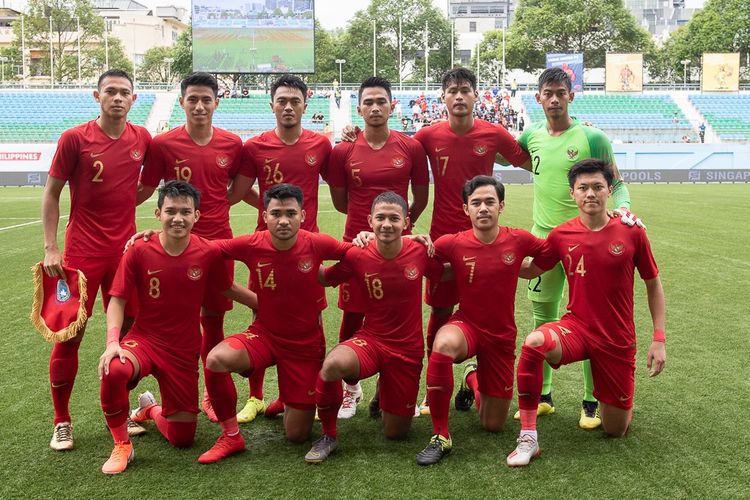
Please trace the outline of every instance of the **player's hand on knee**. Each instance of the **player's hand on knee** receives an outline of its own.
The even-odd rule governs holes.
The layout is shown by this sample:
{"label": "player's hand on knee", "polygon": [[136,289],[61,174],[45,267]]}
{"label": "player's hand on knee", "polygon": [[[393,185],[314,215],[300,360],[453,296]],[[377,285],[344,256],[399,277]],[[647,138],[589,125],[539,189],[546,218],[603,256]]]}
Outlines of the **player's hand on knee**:
{"label": "player's hand on knee", "polygon": [[375,236],[374,232],[366,231],[362,231],[357,234],[357,236],[352,240],[352,244],[358,247],[363,248],[368,246],[369,242],[374,240]]}
{"label": "player's hand on knee", "polygon": [[44,250],[45,254],[43,262],[43,268],[46,275],[50,277],[58,276],[65,279],[65,274],[62,267],[62,255],[58,248]]}
{"label": "player's hand on knee", "polygon": [[104,376],[109,374],[109,369],[110,363],[114,358],[119,357],[119,361],[124,364],[125,362],[125,351],[120,346],[118,342],[110,342],[104,352],[99,359],[98,370],[98,374],[100,381]]}
{"label": "player's hand on knee", "polygon": [[129,240],[126,243],[124,248],[123,253],[127,251],[137,240],[141,238],[145,241],[149,241],[152,236],[157,235],[162,231],[158,230],[149,229],[140,231],[131,236]]}
{"label": "player's hand on knee", "polygon": [[610,216],[619,217],[622,223],[632,227],[633,225],[643,228],[645,231],[646,227],[642,220],[633,213],[626,208],[622,207],[616,209],[611,212]]}
{"label": "player's hand on knee", "polygon": [[358,134],[362,131],[358,126],[354,127],[350,125],[346,125],[342,131],[341,140],[344,142],[355,142]]}
{"label": "player's hand on knee", "polygon": [[650,346],[647,357],[647,367],[649,370],[649,376],[654,377],[661,373],[665,367],[666,357],[665,342],[653,341]]}

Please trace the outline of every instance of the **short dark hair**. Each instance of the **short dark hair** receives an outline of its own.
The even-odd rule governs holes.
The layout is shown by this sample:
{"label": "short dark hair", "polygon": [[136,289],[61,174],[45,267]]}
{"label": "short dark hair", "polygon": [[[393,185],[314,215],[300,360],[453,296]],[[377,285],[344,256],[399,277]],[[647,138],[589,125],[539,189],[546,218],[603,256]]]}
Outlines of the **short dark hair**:
{"label": "short dark hair", "polygon": [[490,176],[478,175],[467,181],[464,185],[462,195],[464,204],[467,204],[470,196],[479,188],[485,186],[494,186],[499,201],[504,201],[505,190],[504,185],[493,177]]}
{"label": "short dark hair", "polygon": [[194,72],[182,80],[181,85],[181,96],[185,96],[186,91],[189,86],[205,86],[211,88],[215,97],[218,97],[218,83],[215,77],[209,73],[201,72]]}
{"label": "short dark hair", "polygon": [[387,79],[380,77],[374,76],[368,78],[361,83],[358,93],[358,102],[361,102],[363,91],[367,88],[380,87],[386,90],[389,100],[392,100],[391,84]]}
{"label": "short dark hair", "polygon": [[475,74],[468,69],[461,67],[456,67],[444,73],[442,79],[442,90],[444,91],[453,83],[466,82],[470,84],[473,90],[477,90],[477,83]]}
{"label": "short dark hair", "polygon": [[272,199],[282,200],[292,198],[296,199],[301,208],[303,205],[303,193],[300,187],[292,184],[284,183],[273,185],[270,189],[265,191],[263,200],[264,204],[264,208],[268,208],[269,204]]}
{"label": "short dark hair", "polygon": [[392,191],[386,191],[376,196],[371,205],[371,213],[373,213],[376,206],[382,204],[395,204],[401,207],[403,211],[405,216],[408,216],[408,206],[406,200],[398,194]]}
{"label": "short dark hair", "polygon": [[570,187],[573,188],[577,177],[582,174],[590,174],[601,173],[604,177],[608,186],[612,185],[614,178],[614,172],[611,163],[605,160],[591,158],[580,161],[572,166],[568,173],[568,179]]}
{"label": "short dark hair", "polygon": [[104,80],[109,77],[124,78],[130,82],[131,88],[133,87],[133,81],[129,74],[123,70],[115,69],[110,69],[101,74],[98,80],[97,87],[98,91],[101,89],[101,85]]}
{"label": "short dark hair", "polygon": [[288,87],[300,90],[303,96],[303,101],[306,101],[307,97],[308,87],[300,77],[288,74],[284,74],[272,83],[270,90],[271,90],[271,100],[273,101],[275,94],[279,87]]}
{"label": "short dark hair", "polygon": [[157,205],[160,210],[163,205],[164,199],[168,197],[173,199],[181,197],[192,198],[194,202],[194,208],[198,210],[200,202],[200,192],[197,188],[185,181],[177,180],[170,180],[163,185],[159,190]]}
{"label": "short dark hair", "polygon": [[538,80],[538,89],[541,90],[544,85],[556,83],[564,83],[569,92],[572,88],[570,77],[561,67],[552,67],[543,71]]}

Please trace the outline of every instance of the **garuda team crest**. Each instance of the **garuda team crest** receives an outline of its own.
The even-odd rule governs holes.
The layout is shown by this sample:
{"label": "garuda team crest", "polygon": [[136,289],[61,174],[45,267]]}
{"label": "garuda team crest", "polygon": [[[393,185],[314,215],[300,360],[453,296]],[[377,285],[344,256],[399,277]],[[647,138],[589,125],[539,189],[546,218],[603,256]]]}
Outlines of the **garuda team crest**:
{"label": "garuda team crest", "polygon": [[503,253],[501,258],[502,258],[503,263],[507,265],[510,265],[514,263],[516,259],[515,253],[511,251],[510,251]]}
{"label": "garuda team crest", "polygon": [[316,156],[308,154],[308,155],[305,156],[305,160],[310,166],[314,166],[316,164],[317,160]]}
{"label": "garuda team crest", "polygon": [[485,155],[487,153],[488,149],[486,145],[477,145],[475,146],[474,146],[473,150],[476,155],[481,156]]}
{"label": "garuda team crest", "polygon": [[403,157],[397,156],[392,159],[392,165],[396,168],[400,168],[404,166],[405,164],[405,160]]}
{"label": "garuda team crest", "polygon": [[404,270],[404,274],[407,279],[411,280],[415,280],[419,277],[419,273],[417,268],[413,265],[409,265],[411,266],[407,266]]}
{"label": "garuda team crest", "polygon": [[312,270],[312,261],[308,259],[302,259],[304,260],[300,260],[298,264],[298,268],[301,272],[306,273]]}
{"label": "garuda team crest", "polygon": [[567,154],[568,158],[572,161],[577,159],[579,154],[579,152],[577,148],[570,146],[567,150]]}
{"label": "garuda team crest", "polygon": [[625,249],[625,244],[621,241],[617,240],[610,243],[609,247],[609,251],[612,255],[617,256],[619,256],[623,254]]}
{"label": "garuda team crest", "polygon": [[199,266],[195,265],[188,268],[187,273],[188,277],[192,280],[196,281],[200,279],[202,275],[202,270]]}
{"label": "garuda team crest", "polygon": [[135,149],[130,151],[130,155],[132,159],[137,161],[142,159],[142,155],[143,156],[141,151],[137,149]]}
{"label": "garuda team crest", "polygon": [[226,168],[229,164],[229,157],[225,155],[221,154],[216,156],[216,164],[221,168]]}

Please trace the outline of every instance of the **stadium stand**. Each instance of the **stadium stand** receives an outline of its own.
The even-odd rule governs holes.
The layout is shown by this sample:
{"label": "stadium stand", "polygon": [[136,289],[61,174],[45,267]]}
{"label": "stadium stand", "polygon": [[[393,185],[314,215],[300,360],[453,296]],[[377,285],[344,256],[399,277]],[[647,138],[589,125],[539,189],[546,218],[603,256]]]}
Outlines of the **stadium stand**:
{"label": "stadium stand", "polygon": [[[243,98],[222,98],[219,106],[214,113],[213,124],[218,127],[231,131],[241,136],[245,140],[263,131],[273,129],[276,125],[275,117],[272,113],[269,104],[270,99],[268,95],[256,94]],[[329,99],[317,97],[308,99],[308,107],[302,121],[302,127],[318,132],[322,132],[328,119],[330,103]],[[174,105],[169,121],[170,129],[185,123],[185,115],[177,99]],[[316,113],[321,113],[324,117],[323,122],[312,122],[312,115]]]}
{"label": "stadium stand", "polygon": [[703,95],[690,95],[689,100],[698,111],[705,117],[706,121],[723,141],[750,141],[750,95],[718,95],[707,94]]}
{"label": "stadium stand", "polygon": [[[99,113],[99,106],[92,97],[91,92],[43,91],[22,92],[18,91],[2,91],[0,95],[0,142],[56,142],[60,134],[67,129],[97,117]],[[155,98],[154,93],[140,93],[129,114],[130,121],[139,125],[145,125]]]}
{"label": "stadium stand", "polygon": [[[578,94],[570,107],[570,115],[582,121],[589,121],[606,132],[611,139],[626,142],[680,142],[682,137],[693,133],[693,127],[680,108],[668,95],[660,95]],[[522,100],[532,123],[544,119],[543,111],[532,94],[524,94]]]}

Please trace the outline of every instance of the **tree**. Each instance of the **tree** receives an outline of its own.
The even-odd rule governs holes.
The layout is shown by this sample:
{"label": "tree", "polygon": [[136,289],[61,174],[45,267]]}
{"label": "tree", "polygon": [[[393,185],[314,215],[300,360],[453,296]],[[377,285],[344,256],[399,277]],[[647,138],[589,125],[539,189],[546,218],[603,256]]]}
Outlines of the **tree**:
{"label": "tree", "polygon": [[174,61],[171,65],[165,62],[166,57],[176,59],[174,56],[174,47],[153,47],[144,53],[144,60],[142,64],[138,69],[138,77],[140,81],[155,82],[167,82],[170,77],[174,74]]}
{"label": "tree", "polygon": [[[24,34],[27,51],[40,52],[46,56],[30,62],[28,72],[32,75],[50,75],[50,36],[52,44],[53,75],[56,82],[78,80],[78,23],[80,25],[81,65],[83,78],[90,78],[104,70],[107,57],[104,46],[104,19],[96,14],[90,0],[29,0],[24,15]],[[132,70],[132,65],[125,55],[120,41],[110,35],[107,40],[109,47],[109,67],[122,69],[128,71]],[[21,20],[13,22],[15,40],[13,46],[16,50],[20,50]]]}
{"label": "tree", "polygon": [[[709,0],[702,11],[698,12],[687,24],[674,32],[664,46],[663,66],[659,76],[666,79],[683,81],[683,69],[682,60],[689,60],[692,68],[700,73],[702,54],[706,52],[740,52],[741,63],[748,60],[750,52],[750,11],[745,0]],[[748,66],[746,62],[744,77],[748,79]]]}
{"label": "tree", "polygon": [[[346,81],[360,81],[372,75],[373,31],[373,19],[375,23],[377,43],[377,74],[398,83],[400,73],[406,80],[417,81],[424,81],[425,22],[428,27],[428,47],[436,49],[429,54],[429,74],[431,79],[437,79],[450,65],[450,41],[451,31],[449,22],[430,0],[372,0],[368,8],[357,12],[349,23],[340,40],[340,56],[347,60],[344,70]],[[398,63],[399,57],[399,18],[402,24],[402,34],[401,38],[403,59],[400,68]]]}
{"label": "tree", "polygon": [[192,25],[188,21],[188,28],[179,35],[175,44],[172,48],[172,56],[174,60],[171,67],[173,78],[184,78],[193,72],[192,57]]}
{"label": "tree", "polygon": [[643,52],[650,54],[655,51],[649,33],[638,25],[634,17],[625,7],[622,0],[520,0],[515,19],[506,41],[506,63],[508,67],[521,68],[528,71],[545,67],[545,53],[560,53],[571,52],[584,54],[584,66],[589,67],[604,67],[606,52]]}
{"label": "tree", "polygon": [[309,81],[316,83],[329,83],[338,78],[338,65],[334,62],[338,57],[339,50],[338,47],[337,33],[331,33],[323,29],[317,19],[315,22],[315,73],[309,77]]}

